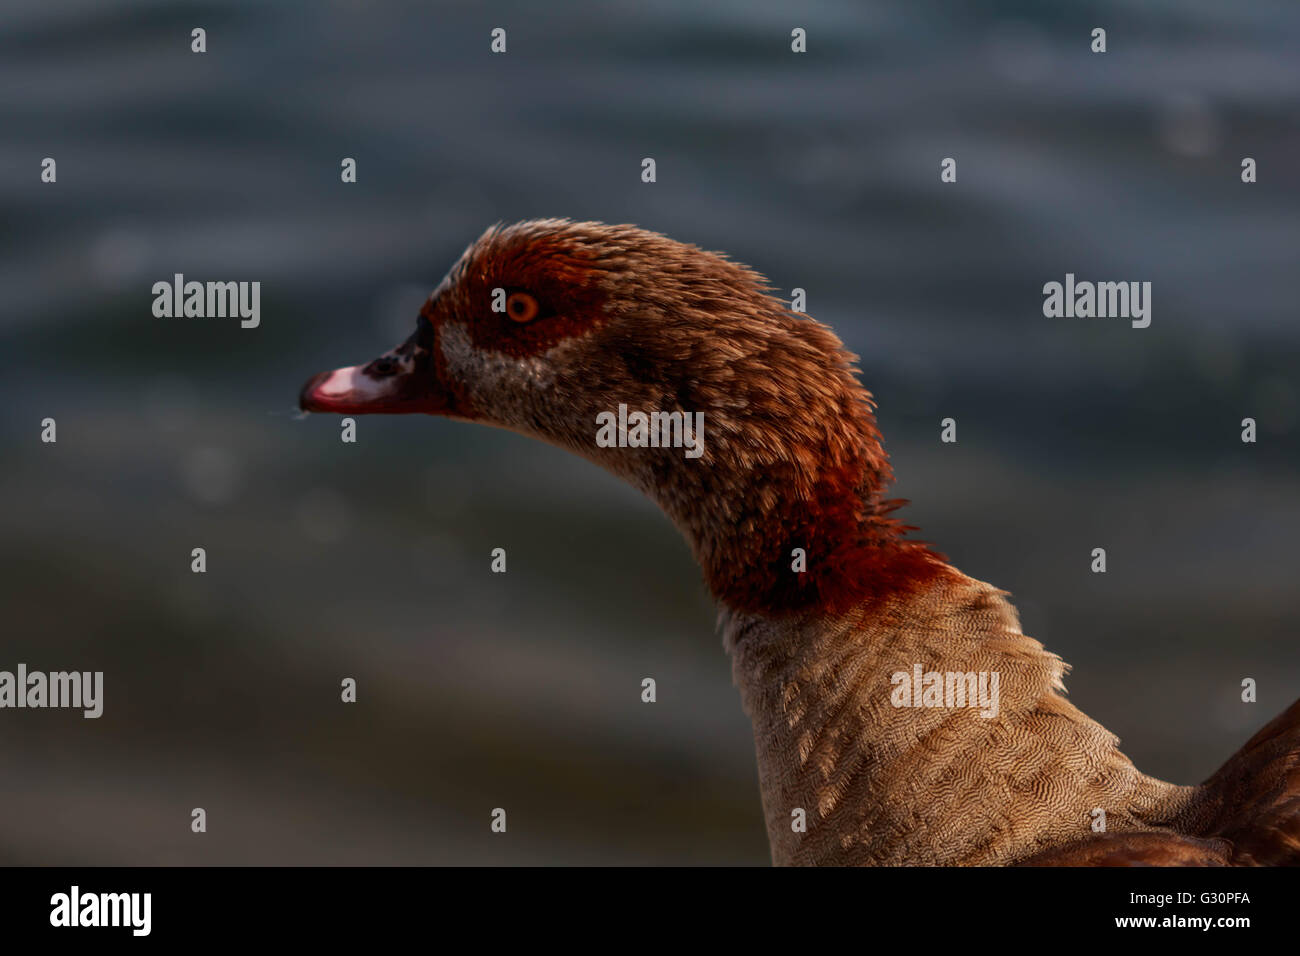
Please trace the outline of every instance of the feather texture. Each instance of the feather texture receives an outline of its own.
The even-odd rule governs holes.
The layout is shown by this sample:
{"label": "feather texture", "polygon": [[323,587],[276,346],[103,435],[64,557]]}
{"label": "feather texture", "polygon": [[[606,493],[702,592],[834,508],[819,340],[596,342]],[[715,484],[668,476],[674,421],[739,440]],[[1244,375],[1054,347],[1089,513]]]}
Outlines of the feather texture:
{"label": "feather texture", "polygon": [[[1120,752],[1118,739],[1064,698],[1065,664],[1024,633],[1005,593],[958,572],[893,515],[901,502],[885,498],[893,476],[854,357],[828,327],[788,309],[759,274],[727,258],[638,228],[550,219],[493,227],[468,248],[427,302],[409,342],[368,365],[320,374],[303,389],[304,409],[350,413],[420,411],[506,428],[573,450],[631,482],[658,503],[687,539],[720,606],[724,641],[745,708],[753,723],[763,801],[774,862],[785,864],[1259,865],[1300,863],[1300,702],[1273,721],[1201,787],[1176,786],[1144,775]],[[599,416],[618,407],[704,415],[707,442],[697,461],[670,447],[609,449],[592,440]],[[991,708],[899,704],[900,675],[996,675],[999,701]],[[493,310],[495,290],[523,290],[538,302],[537,319],[521,323]]]}

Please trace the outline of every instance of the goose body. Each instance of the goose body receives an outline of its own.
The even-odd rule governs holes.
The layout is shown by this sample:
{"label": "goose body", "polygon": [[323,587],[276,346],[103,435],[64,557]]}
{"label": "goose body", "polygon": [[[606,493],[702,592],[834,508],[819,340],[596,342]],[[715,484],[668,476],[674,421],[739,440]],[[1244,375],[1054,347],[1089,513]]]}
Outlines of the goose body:
{"label": "goose body", "polygon": [[[318,374],[300,392],[304,410],[343,413],[424,413],[506,428],[570,449],[625,479],[655,500],[688,540],[720,609],[722,635],[745,710],[753,722],[761,791],[775,864],[864,865],[1239,865],[1300,863],[1300,701],[1272,722],[1201,787],[1178,786],[1144,775],[1120,752],[1117,738],[1064,698],[1064,663],[1024,633],[1005,592],[964,575],[906,532],[885,495],[892,474],[855,361],[828,327],[787,310],[756,273],[726,258],[631,226],[538,219],[489,230],[466,250],[421,310],[414,335],[370,364]],[[703,416],[703,439],[694,458],[668,443],[644,447],[597,441],[598,422],[623,406],[647,414]]]}

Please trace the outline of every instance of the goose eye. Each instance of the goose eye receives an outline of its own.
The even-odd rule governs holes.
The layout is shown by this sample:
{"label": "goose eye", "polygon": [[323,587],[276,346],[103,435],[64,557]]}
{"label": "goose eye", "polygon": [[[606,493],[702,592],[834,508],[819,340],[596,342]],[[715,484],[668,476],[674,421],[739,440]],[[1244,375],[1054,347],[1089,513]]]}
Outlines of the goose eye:
{"label": "goose eye", "polygon": [[514,292],[508,296],[506,304],[506,311],[509,318],[518,323],[526,323],[534,319],[539,313],[540,309],[539,304],[533,295],[525,292]]}

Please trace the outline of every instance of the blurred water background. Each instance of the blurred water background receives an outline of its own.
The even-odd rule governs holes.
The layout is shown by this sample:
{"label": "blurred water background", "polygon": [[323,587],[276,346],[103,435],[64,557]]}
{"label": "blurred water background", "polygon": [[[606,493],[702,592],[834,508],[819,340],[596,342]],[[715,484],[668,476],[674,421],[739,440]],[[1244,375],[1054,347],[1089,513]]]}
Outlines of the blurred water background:
{"label": "blurred water background", "polygon": [[[750,737],[697,569],[670,524],[634,492],[577,458],[508,433],[422,418],[361,419],[358,444],[341,445],[334,417],[294,418],[294,396],[309,373],[371,358],[405,336],[420,304],[467,242],[493,221],[555,215],[635,223],[733,255],[793,289],[860,354],[912,521],[967,573],[1012,591],[1026,630],[1072,663],[1071,698],[1117,733],[1140,768],[1180,782],[1197,782],[1300,692],[1295,543],[1299,538],[1297,257],[1300,202],[1300,7],[1293,2],[938,2],[194,3],[9,0],[0,11],[0,375],[3,384],[0,668],[104,670],[105,716],[92,721],[70,711],[0,711],[0,861],[11,863],[764,863],[768,860]],[[262,324],[153,318],[151,284],[179,272],[190,278],[262,281]],[[1065,276],[1153,282],[1153,324],[1043,318],[1041,286]],[[509,574],[489,573],[491,548],[508,548]],[[342,677],[359,680],[357,705],[338,703]],[[1259,680],[1259,704],[1238,701],[1243,676]],[[657,678],[659,703],[639,703],[641,677]],[[937,441],[945,416],[959,420],[958,445]],[[489,54],[489,30],[507,28],[508,53]],[[939,161],[958,158],[958,184],[940,184]],[[493,807],[508,809],[508,835],[489,834]],[[339,183],[342,157],[358,159],[358,183]],[[38,181],[43,157],[58,160],[57,186]],[[1258,444],[1238,440],[1244,416],[1259,420]],[[1108,574],[1087,569],[1095,546],[1108,548]],[[1239,181],[1243,156],[1259,161],[1259,183]],[[1107,28],[1109,53],[1088,51],[1094,26]],[[808,54],[789,52],[794,26],[808,29]],[[208,834],[190,833],[191,808],[207,809]],[[58,420],[58,444],[38,441],[45,416]],[[657,159],[658,183],[640,183],[642,157]],[[208,573],[189,572],[195,546],[208,549]],[[207,29],[208,53],[189,52],[194,26]]]}

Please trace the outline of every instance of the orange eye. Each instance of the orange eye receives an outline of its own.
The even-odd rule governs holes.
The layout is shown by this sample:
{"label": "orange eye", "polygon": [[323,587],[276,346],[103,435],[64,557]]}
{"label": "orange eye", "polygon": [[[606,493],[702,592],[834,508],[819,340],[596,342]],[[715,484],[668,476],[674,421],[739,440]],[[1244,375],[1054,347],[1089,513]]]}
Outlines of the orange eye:
{"label": "orange eye", "polygon": [[539,303],[531,294],[524,292],[514,292],[509,295],[506,302],[506,312],[510,319],[518,323],[526,323],[532,320],[538,315],[540,310]]}

